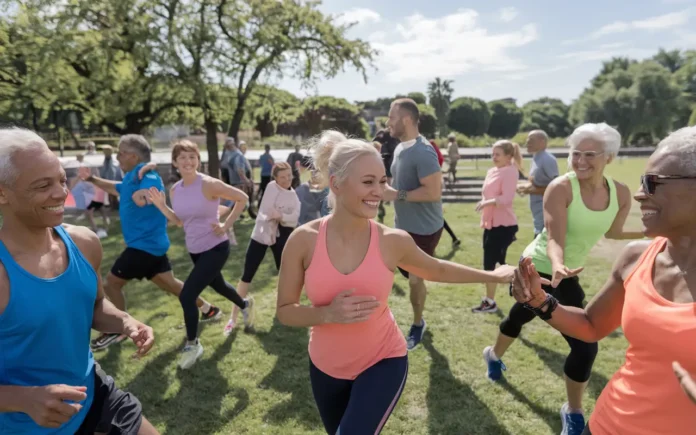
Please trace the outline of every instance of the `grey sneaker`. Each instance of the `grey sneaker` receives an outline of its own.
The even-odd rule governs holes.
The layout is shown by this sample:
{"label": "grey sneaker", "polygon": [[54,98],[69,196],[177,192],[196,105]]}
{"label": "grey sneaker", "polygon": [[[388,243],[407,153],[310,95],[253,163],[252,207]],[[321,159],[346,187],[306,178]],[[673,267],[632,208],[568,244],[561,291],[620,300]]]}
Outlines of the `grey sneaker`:
{"label": "grey sneaker", "polygon": [[253,296],[249,296],[246,300],[248,304],[247,308],[243,309],[242,311],[244,327],[245,332],[253,332],[255,324],[255,302]]}

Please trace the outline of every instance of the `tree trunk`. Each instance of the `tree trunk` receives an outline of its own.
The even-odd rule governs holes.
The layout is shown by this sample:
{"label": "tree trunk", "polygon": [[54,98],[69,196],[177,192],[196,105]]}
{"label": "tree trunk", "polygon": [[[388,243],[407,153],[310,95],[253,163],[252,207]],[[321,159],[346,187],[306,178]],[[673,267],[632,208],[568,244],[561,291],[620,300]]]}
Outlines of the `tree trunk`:
{"label": "tree trunk", "polygon": [[232,138],[236,141],[238,141],[238,136],[244,114],[244,110],[243,108],[244,100],[239,101],[235,109],[228,133],[228,136]]}
{"label": "tree trunk", "polygon": [[208,173],[211,177],[220,178],[218,149],[217,132],[218,123],[208,116],[210,115],[205,115],[204,123],[206,131],[206,146],[208,153]]}

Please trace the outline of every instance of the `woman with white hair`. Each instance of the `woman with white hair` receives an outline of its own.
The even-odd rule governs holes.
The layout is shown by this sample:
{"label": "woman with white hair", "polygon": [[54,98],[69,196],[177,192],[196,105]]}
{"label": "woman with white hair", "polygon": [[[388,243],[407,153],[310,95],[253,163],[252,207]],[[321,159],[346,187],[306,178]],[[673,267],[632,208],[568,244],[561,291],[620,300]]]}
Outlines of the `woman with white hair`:
{"label": "woman with white hair", "polygon": [[[613,180],[604,174],[605,167],[616,157],[621,144],[621,136],[616,130],[604,123],[582,125],[575,130],[568,140],[570,148],[569,163],[572,171],[554,180],[548,187],[544,195],[543,206],[545,228],[525,250],[523,256],[531,258],[540,274],[549,284],[543,286],[544,291],[556,298],[563,305],[582,308],[585,294],[577,276],[582,271],[589,252],[603,236],[609,239],[638,239],[643,237],[642,232],[626,232],[623,228],[631,206],[631,194],[626,185]],[[585,425],[582,408],[582,396],[587,384],[598,349],[597,343],[588,343],[569,336],[563,335],[571,348],[564,367],[568,399],[561,409],[563,428],[562,434],[581,435]],[[502,322],[496,344],[484,349],[484,358],[488,366],[487,375],[490,380],[498,381],[506,368],[501,359],[505,352],[519,335],[523,326],[535,318],[535,313],[517,302]]]}
{"label": "woman with white hair", "polygon": [[[408,233],[381,225],[374,221],[387,185],[387,176],[380,154],[372,144],[360,140],[351,139],[338,142],[318,140],[314,150],[314,166],[318,169],[321,181],[330,188],[329,201],[333,211],[329,216],[305,224],[292,233],[287,243],[287,251],[294,255],[283,255],[278,282],[277,319],[286,326],[311,327],[309,347],[310,373],[313,395],[326,431],[330,434],[379,434],[390,415],[404,389],[408,368],[406,341],[388,306],[395,270],[399,267],[430,281],[457,283],[489,282],[510,283],[512,266],[503,266],[493,271],[482,271],[431,257],[420,250]],[[299,302],[304,287],[310,304],[304,305]]]}

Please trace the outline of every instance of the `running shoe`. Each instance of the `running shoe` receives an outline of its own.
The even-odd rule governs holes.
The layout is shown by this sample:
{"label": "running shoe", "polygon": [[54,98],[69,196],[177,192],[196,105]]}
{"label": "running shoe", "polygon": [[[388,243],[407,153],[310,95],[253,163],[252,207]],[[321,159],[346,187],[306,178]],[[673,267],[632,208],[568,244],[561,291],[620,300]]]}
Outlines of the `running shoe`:
{"label": "running shoe", "polygon": [[242,312],[245,332],[254,332],[255,320],[255,302],[253,296],[250,296],[246,299],[247,303],[247,308],[243,309]]}
{"label": "running shoe", "polygon": [[223,334],[226,338],[227,337],[231,334],[234,329],[236,325],[235,320],[234,320],[232,315],[231,314],[230,318],[225,326],[223,330]]}
{"label": "running shoe", "polygon": [[211,306],[210,310],[206,313],[201,313],[201,317],[200,321],[203,322],[217,321],[221,318],[223,314],[221,310],[217,307],[211,305]]}
{"label": "running shoe", "polygon": [[179,361],[179,367],[184,370],[192,367],[198,359],[202,355],[204,350],[199,340],[197,340],[195,344],[188,344],[182,349],[181,354]]}
{"label": "running shoe", "polygon": [[494,313],[498,311],[497,305],[494,301],[487,298],[483,297],[480,305],[471,309],[473,313]]}
{"label": "running shoe", "polygon": [[99,238],[99,239],[103,239],[107,237],[109,237],[108,236],[107,232],[103,229],[98,229],[96,233]]}
{"label": "running shoe", "polygon": [[410,329],[409,334],[407,338],[407,349],[410,351],[416,348],[421,342],[423,338],[424,334],[426,330],[426,323],[424,319],[422,321],[422,325],[418,326],[413,324]]}
{"label": "running shoe", "polygon": [[92,351],[98,351],[103,350],[114,344],[117,344],[125,340],[127,336],[117,333],[103,333],[98,337],[91,342],[91,347]]}
{"label": "running shoe", "polygon": [[483,354],[484,360],[487,365],[487,378],[492,381],[499,381],[502,377],[502,372],[506,371],[506,367],[501,359],[495,360],[492,355],[492,348],[493,347],[489,346],[484,349]]}
{"label": "running shoe", "polygon": [[453,240],[452,245],[455,248],[459,247],[461,244],[461,240],[457,239],[455,240]]}
{"label": "running shoe", "polygon": [[570,413],[568,403],[565,403],[560,410],[560,414],[562,422],[562,430],[561,435],[582,435],[584,431],[585,427],[585,421],[583,413]]}

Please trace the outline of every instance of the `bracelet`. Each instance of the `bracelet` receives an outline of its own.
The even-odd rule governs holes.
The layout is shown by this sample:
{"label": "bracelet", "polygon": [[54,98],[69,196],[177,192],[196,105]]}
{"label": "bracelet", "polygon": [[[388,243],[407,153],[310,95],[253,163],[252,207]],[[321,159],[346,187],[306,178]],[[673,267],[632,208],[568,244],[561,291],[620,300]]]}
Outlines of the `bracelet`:
{"label": "bracelet", "polygon": [[[534,307],[525,302],[524,307],[533,312],[537,316],[541,319],[547,321],[551,319],[553,311],[557,308],[558,304],[558,300],[554,297],[547,293],[546,298],[543,304],[538,307]],[[543,311],[544,307],[548,307],[546,311]]]}

